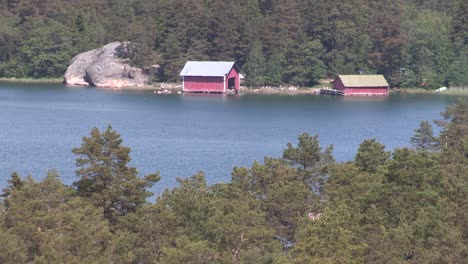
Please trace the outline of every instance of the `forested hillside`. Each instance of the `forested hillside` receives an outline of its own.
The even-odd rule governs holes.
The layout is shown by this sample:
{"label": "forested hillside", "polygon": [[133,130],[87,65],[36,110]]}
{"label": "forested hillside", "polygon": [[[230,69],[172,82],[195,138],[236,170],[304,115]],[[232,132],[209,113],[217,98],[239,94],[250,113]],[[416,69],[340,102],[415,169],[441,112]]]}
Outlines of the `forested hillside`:
{"label": "forested hillside", "polygon": [[134,64],[141,66],[160,64],[160,71],[153,77],[157,81],[177,81],[179,72],[186,60],[235,60],[247,76],[250,85],[278,85],[284,83],[306,86],[315,84],[319,78],[333,77],[337,74],[376,73],[384,74],[392,86],[418,87],[460,86],[468,84],[468,37],[467,32],[468,2],[464,0],[294,0],[287,1],[277,0],[86,0],[67,1],[62,0],[0,0],[0,77],[57,77],[62,75],[70,59],[80,52],[98,47],[109,42],[129,40],[135,43],[134,52],[131,57]]}
{"label": "forested hillside", "polygon": [[63,185],[56,171],[51,171],[41,182],[13,173],[6,188],[1,192],[0,209],[0,263],[283,263],[466,263],[468,255],[468,104],[466,100],[448,108],[437,123],[441,129],[441,135],[433,135],[430,122],[422,122],[411,139],[414,148],[395,149],[391,152],[374,139],[365,140],[359,147],[354,160],[344,163],[336,163],[333,158],[333,147],[320,147],[318,136],[300,135],[297,143],[288,143],[281,158],[265,157],[264,162],[254,162],[251,167],[238,167],[233,169],[231,182],[208,186],[202,171],[191,177],[178,179],[178,186],[165,192],[154,201],[146,201],[152,194],[147,190],[161,178],[157,172],[140,178],[136,169],[128,165],[130,148],[123,146],[121,136],[110,127],[102,132],[95,128],[73,152],[76,156],[76,180],[72,186]]}

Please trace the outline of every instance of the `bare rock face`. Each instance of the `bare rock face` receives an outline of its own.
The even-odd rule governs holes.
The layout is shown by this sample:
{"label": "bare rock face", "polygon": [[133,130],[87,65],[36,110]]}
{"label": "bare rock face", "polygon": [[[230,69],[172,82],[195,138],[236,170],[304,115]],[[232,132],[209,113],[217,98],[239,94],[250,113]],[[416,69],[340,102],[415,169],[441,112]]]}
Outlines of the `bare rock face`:
{"label": "bare rock face", "polygon": [[72,85],[90,85],[100,87],[110,87],[114,88],[129,87],[139,87],[144,86],[149,82],[149,77],[145,75],[142,69],[130,66],[128,60],[120,58],[116,55],[126,51],[127,42],[112,42],[100,48],[79,54],[72,59],[69,66],[66,71],[64,77],[64,83]]}

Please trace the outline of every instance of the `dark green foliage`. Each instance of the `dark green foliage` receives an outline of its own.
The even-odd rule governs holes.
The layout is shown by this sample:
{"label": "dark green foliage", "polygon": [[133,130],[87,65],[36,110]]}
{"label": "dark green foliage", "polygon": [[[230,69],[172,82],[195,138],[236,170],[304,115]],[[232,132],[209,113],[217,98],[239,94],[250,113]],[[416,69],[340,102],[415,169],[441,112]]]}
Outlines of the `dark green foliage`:
{"label": "dark green foliage", "polygon": [[305,229],[300,231],[298,244],[293,250],[292,255],[295,263],[363,263],[366,246],[365,242],[358,239],[360,228],[359,221],[362,216],[347,206],[342,205],[331,208],[328,208],[323,211],[323,216],[317,221],[307,223]]}
{"label": "dark green foliage", "polygon": [[400,68],[405,67],[404,60],[406,37],[402,29],[402,23],[401,14],[403,10],[403,1],[399,0],[400,1],[376,1],[371,3],[373,8],[381,11],[372,13],[370,19],[373,21],[371,26],[368,31],[372,42],[372,46],[368,56],[371,62],[371,67],[375,69],[378,72],[384,74],[390,82],[391,87],[401,85],[402,80],[404,77],[400,71]]}
{"label": "dark green foliage", "polygon": [[293,147],[292,143],[288,143],[286,148],[283,153],[283,158],[292,162],[292,164],[301,166],[303,170],[316,169],[322,169],[322,167],[334,162],[334,160],[331,154],[334,146],[330,146],[322,152],[322,148],[319,146],[318,135],[312,136],[306,133],[299,135],[297,147]]}
{"label": "dark green foliage", "polygon": [[282,238],[287,240],[291,240],[299,218],[306,213],[309,208],[314,206],[314,194],[309,188],[295,168],[289,167],[285,161],[266,157],[263,165],[256,162],[249,168],[234,168],[232,175],[232,183],[235,187],[240,189],[245,195],[254,199],[259,202],[259,206],[267,215],[268,222],[275,228],[278,235]]}
{"label": "dark green foliage", "polygon": [[422,121],[420,124],[420,128],[419,128],[415,130],[415,134],[410,140],[411,144],[418,149],[433,150],[436,146],[437,144],[436,139],[433,134],[433,130],[432,127],[428,121]]}
{"label": "dark green foliage", "polygon": [[246,80],[249,86],[255,87],[264,85],[265,81],[266,69],[266,64],[261,44],[258,40],[253,43],[250,51],[248,55],[246,63],[242,69],[246,75]]}
{"label": "dark green foliage", "polygon": [[448,149],[457,151],[466,157],[468,157],[468,135],[466,132],[468,128],[468,100],[460,100],[455,106],[449,107],[442,114],[443,120],[436,123],[442,127],[442,131],[439,137],[440,144],[444,146]]}
{"label": "dark green foliage", "polygon": [[261,210],[265,212],[270,225],[275,228],[278,236],[285,242],[294,240],[295,231],[301,218],[309,212],[320,207],[319,199],[317,194],[320,188],[320,182],[327,171],[327,169],[334,161],[331,154],[332,146],[328,147],[325,151],[322,151],[317,136],[312,137],[306,133],[299,136],[299,141],[296,148],[289,142],[284,152],[284,159],[276,159],[265,157],[264,164],[254,162],[251,168],[234,168],[232,175],[232,182],[233,186],[239,189],[247,196],[257,201]]}
{"label": "dark green foliage", "polygon": [[408,54],[410,69],[410,76],[408,85],[414,85],[423,84],[423,86],[430,88],[436,88],[448,85],[448,71],[450,68],[450,62],[453,61],[453,49],[450,42],[450,18],[432,11],[423,11],[410,9],[406,15],[415,18],[413,22],[406,26],[409,37],[409,54]]}
{"label": "dark green foliage", "polygon": [[74,197],[74,190],[63,185],[60,181],[56,172],[52,171],[40,182],[36,182],[29,177],[23,181],[22,189],[13,189],[9,196],[10,205],[4,213],[2,220],[7,231],[0,231],[0,237],[10,236],[10,240],[1,241],[3,246],[7,241],[11,247],[6,251],[2,251],[0,259],[10,257],[7,261],[21,263],[32,261],[39,263],[60,263],[99,262],[107,259],[106,254],[111,253],[111,248],[107,248],[112,237],[108,223],[97,208],[80,198]]}
{"label": "dark green foliage", "polygon": [[17,172],[13,172],[10,177],[12,178],[7,182],[9,183],[8,187],[3,189],[3,193],[0,196],[1,197],[3,198],[4,205],[7,209],[10,206],[9,197],[14,190],[19,190],[24,186],[24,182],[22,180],[20,176]]}
{"label": "dark green foliage", "polygon": [[403,85],[413,87],[422,85],[427,88],[436,88],[442,86],[467,86],[467,6],[466,1],[456,0],[444,1],[436,0],[432,1],[310,0],[281,1],[277,0],[208,1],[156,0],[133,0],[127,1],[85,0],[71,1],[58,0],[42,1],[22,0],[9,0],[0,5],[0,77],[58,77],[64,72],[70,59],[78,53],[98,47],[113,41],[130,41],[136,45],[129,58],[132,64],[147,69],[154,65],[160,65],[154,80],[165,81],[180,81],[179,72],[187,60],[235,60],[247,76],[247,84],[252,86],[292,84],[300,86],[313,86],[320,79],[326,77],[332,78],[339,74],[376,73],[383,74],[393,87]]}
{"label": "dark green foliage", "polygon": [[93,128],[90,137],[83,137],[83,142],[81,147],[73,149],[73,153],[77,155],[76,164],[79,169],[76,170],[76,174],[79,180],[74,183],[80,196],[89,198],[91,202],[98,206],[103,208],[105,217],[113,221],[117,217],[134,211],[143,204],[152,193],[146,190],[149,188],[161,178],[158,173],[148,175],[143,178],[139,178],[137,168],[126,166],[131,160],[129,156],[130,148],[121,145],[122,141],[119,134],[109,125],[106,130],[101,133],[97,128]]}
{"label": "dark green foliage", "polygon": [[[15,234],[8,230],[4,228],[2,224],[0,224],[0,262],[7,264],[26,263],[28,259],[27,256],[27,250],[25,245],[23,241],[21,241],[19,237]],[[3,219],[4,217],[2,213],[0,213],[0,217]]]}
{"label": "dark green foliage", "polygon": [[297,147],[293,147],[291,143],[287,143],[287,147],[283,152],[283,159],[287,160],[294,166],[298,166],[301,177],[304,182],[310,189],[317,193],[321,191],[325,175],[326,177],[330,167],[335,161],[332,155],[333,145],[329,146],[324,151],[319,145],[318,135],[312,136],[306,133],[299,135]]}
{"label": "dark green foliage", "polygon": [[149,263],[157,259],[164,263],[178,263],[182,262],[195,263],[205,262],[216,263],[236,262],[250,259],[256,263],[269,263],[275,259],[281,259],[281,248],[279,242],[273,239],[274,231],[267,223],[267,219],[258,202],[230,184],[219,184],[212,186],[207,186],[203,173],[201,172],[187,179],[178,179],[179,186],[170,191],[168,190],[158,198],[155,204],[147,205],[139,209],[136,213],[125,216],[119,226],[138,234],[133,243],[140,245],[141,249],[135,252],[136,258],[144,263]]}
{"label": "dark green foliage", "polygon": [[[465,263],[468,255],[468,211],[467,134],[467,102],[461,101],[442,113],[443,121],[436,122],[442,127],[441,134],[435,138],[441,147],[431,151],[421,148],[399,148],[390,153],[374,139],[366,140],[360,146],[355,161],[335,163],[331,154],[331,146],[323,151],[316,136],[301,134],[296,145],[289,143],[283,153],[284,158],[265,158],[263,163],[255,162],[248,168],[234,168],[231,182],[208,185],[202,171],[188,178],[177,178],[178,186],[166,191],[152,203],[145,201],[149,194],[145,189],[155,182],[157,175],[142,179],[136,178],[136,169],[128,166],[130,149],[121,145],[120,136],[110,127],[103,132],[93,128],[90,137],[84,137],[82,146],[76,149],[79,180],[73,188],[62,184],[56,172],[52,171],[41,181],[21,177],[14,172],[2,194],[3,201],[0,205],[0,263],[304,263]],[[312,185],[317,178],[321,178],[321,191],[316,191]]]}
{"label": "dark green foliage", "polygon": [[[468,252],[466,230],[467,224],[466,217],[467,185],[466,171],[467,157],[455,154],[461,150],[459,143],[464,142],[462,137],[454,136],[452,146],[448,143],[442,153],[436,153],[405,148],[395,150],[391,159],[384,151],[384,146],[373,140],[367,140],[361,146],[355,162],[335,165],[330,172],[330,177],[325,186],[325,207],[319,220],[303,222],[297,231],[298,243],[292,252],[293,259],[298,263],[334,263],[338,262],[351,263],[463,263]],[[462,120],[467,107],[462,102],[443,113],[448,122],[443,123],[443,127],[450,127],[455,134],[466,130],[461,123],[449,122],[455,119]],[[385,158],[376,160],[371,153]]]}
{"label": "dark green foliage", "polygon": [[385,146],[376,141],[376,139],[370,139],[362,142],[359,147],[358,151],[355,158],[355,162],[357,167],[364,171],[373,173],[376,172],[378,167],[382,165],[387,161],[390,156],[390,153],[385,151]]}
{"label": "dark green foliage", "polygon": [[288,53],[290,58],[294,58],[288,66],[286,74],[288,80],[293,84],[300,86],[311,86],[317,84],[319,79],[325,76],[326,67],[322,59],[324,52],[321,42],[317,40],[312,41],[303,43],[296,43],[292,48],[292,50]]}
{"label": "dark green foliage", "polygon": [[265,80],[265,85],[270,86],[276,86],[274,87],[280,86],[283,82],[286,66],[286,58],[284,54],[282,53],[277,52],[273,52],[270,56],[267,61],[264,82]]}

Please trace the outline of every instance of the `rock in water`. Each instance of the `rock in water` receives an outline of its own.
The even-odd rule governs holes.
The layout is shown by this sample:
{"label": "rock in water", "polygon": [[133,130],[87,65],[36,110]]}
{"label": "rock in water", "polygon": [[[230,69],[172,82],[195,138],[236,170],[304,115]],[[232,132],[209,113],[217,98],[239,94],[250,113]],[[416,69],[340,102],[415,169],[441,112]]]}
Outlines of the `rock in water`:
{"label": "rock in water", "polygon": [[127,50],[126,46],[130,43],[126,42],[112,42],[100,48],[79,54],[72,59],[69,66],[66,71],[64,77],[64,83],[72,85],[91,85],[99,87],[111,87],[115,88],[126,87],[140,87],[146,85],[149,80],[149,76],[145,75],[142,69],[130,66],[128,60],[117,57],[117,53],[121,54]]}

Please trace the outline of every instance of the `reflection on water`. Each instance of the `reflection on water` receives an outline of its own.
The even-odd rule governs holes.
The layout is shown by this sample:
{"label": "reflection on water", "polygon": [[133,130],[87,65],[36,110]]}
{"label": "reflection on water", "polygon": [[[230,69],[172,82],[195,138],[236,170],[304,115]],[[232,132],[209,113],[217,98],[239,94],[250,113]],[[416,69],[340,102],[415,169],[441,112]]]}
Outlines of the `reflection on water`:
{"label": "reflection on water", "polygon": [[343,101],[350,102],[380,102],[384,101],[389,100],[390,97],[386,96],[343,96],[340,98],[343,98]]}

